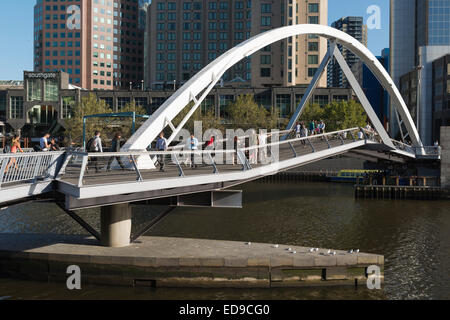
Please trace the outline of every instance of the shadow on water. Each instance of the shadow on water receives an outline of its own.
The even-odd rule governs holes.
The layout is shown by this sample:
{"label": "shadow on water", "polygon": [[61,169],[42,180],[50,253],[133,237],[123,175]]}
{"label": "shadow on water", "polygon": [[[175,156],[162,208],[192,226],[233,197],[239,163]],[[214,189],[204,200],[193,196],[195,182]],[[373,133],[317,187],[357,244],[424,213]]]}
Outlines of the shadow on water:
{"label": "shadow on water", "polygon": [[[263,289],[142,289],[87,287],[78,293],[70,293],[60,285],[48,284],[36,286],[34,282],[22,282],[14,280],[0,279],[0,296],[46,299],[55,298],[75,298],[90,299],[103,298],[120,299],[124,298],[143,299],[359,299],[450,299],[450,217],[449,202],[370,200],[354,200],[352,185],[301,182],[297,183],[252,183],[242,186],[244,198],[244,209],[214,209],[178,208],[146,235],[261,242],[339,249],[359,249],[364,252],[383,254],[385,258],[385,284],[382,291],[370,291],[364,288],[342,287],[331,288]],[[0,211],[0,233],[49,233],[70,234],[85,233],[79,226],[55,206],[48,204],[33,204]],[[135,229],[139,228],[163,209],[138,206],[133,210]],[[83,211],[81,216],[98,228],[98,209]]]}

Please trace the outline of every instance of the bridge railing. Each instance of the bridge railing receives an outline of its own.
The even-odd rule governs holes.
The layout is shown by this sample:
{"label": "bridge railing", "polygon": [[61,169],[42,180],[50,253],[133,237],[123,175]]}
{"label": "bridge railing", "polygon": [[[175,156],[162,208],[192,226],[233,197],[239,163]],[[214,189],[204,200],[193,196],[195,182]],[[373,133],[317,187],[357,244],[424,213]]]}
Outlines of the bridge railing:
{"label": "bridge railing", "polygon": [[428,156],[439,157],[441,156],[442,148],[439,146],[432,146],[414,147],[410,145],[396,140],[392,140],[393,143],[395,147],[399,150],[413,154],[417,156],[423,156],[427,157]]}
{"label": "bridge railing", "polygon": [[[103,153],[88,153],[76,151],[70,152],[60,171],[64,174],[64,181],[81,187],[85,185],[95,185],[109,183],[118,183],[131,180],[139,181],[183,177],[205,174],[246,171],[256,167],[289,159],[312,153],[330,149],[358,141],[372,139],[365,135],[359,127],[350,129],[304,137],[295,138],[279,141],[278,137],[290,131],[283,131],[275,136],[271,136],[272,133],[266,133],[264,139],[255,146],[245,147],[245,142],[250,143],[247,137],[240,137],[243,143],[231,144],[235,148],[230,150],[222,150],[228,139],[217,140],[216,149],[208,147],[204,150],[180,150],[158,151],[134,151]],[[141,164],[147,162],[156,164],[156,170],[141,170]],[[164,158],[166,172],[158,172],[159,162]],[[191,166],[198,170],[186,170]]]}
{"label": "bridge railing", "polygon": [[16,153],[0,154],[0,188],[6,185],[21,182],[34,182],[40,179],[54,179],[64,156],[65,152],[30,152],[28,153]]}

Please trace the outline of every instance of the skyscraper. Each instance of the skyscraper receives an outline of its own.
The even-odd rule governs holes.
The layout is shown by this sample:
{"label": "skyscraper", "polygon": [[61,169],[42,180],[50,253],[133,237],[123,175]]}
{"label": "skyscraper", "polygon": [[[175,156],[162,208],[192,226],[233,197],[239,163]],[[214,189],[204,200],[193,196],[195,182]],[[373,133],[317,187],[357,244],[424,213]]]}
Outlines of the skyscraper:
{"label": "skyscraper", "polygon": [[[266,0],[240,1],[235,0],[223,1],[188,1],[178,2],[167,0],[159,0],[152,3],[148,12],[147,40],[146,75],[146,87],[153,87],[167,83],[183,83],[220,55],[248,38],[268,30],[283,26],[304,23],[327,24],[327,0],[284,0],[280,1]],[[286,86],[302,84],[308,84],[312,78],[326,52],[327,40],[313,36],[297,36],[271,45],[232,67],[223,77],[224,82],[232,81],[245,82],[254,87],[269,86]],[[318,86],[326,86],[326,80],[324,76]]]}
{"label": "skyscraper", "polygon": [[[332,23],[332,27],[344,32],[350,35],[359,41],[367,47],[367,26],[363,22],[363,17],[356,17],[353,16],[349,17],[344,17]],[[348,82],[339,65],[333,57],[328,67],[327,74],[327,83],[329,87],[348,87]],[[359,60],[359,58],[349,50],[341,45],[338,45],[339,49],[341,50],[342,54],[351,69]]]}
{"label": "skyscraper", "polygon": [[140,84],[143,79],[143,47],[145,26],[142,25],[140,10],[145,10],[147,1],[123,0],[69,0],[65,1],[37,0],[34,10],[34,71],[64,71],[68,73],[72,84],[88,89],[108,89],[128,87],[130,82]]}
{"label": "skyscraper", "polygon": [[[432,83],[433,73],[432,62],[450,52],[450,0],[391,0],[390,52],[391,76],[396,84],[400,89],[400,78],[406,74],[412,72],[416,73],[416,82],[418,87],[416,99],[420,102],[414,106],[408,106],[417,124],[421,138],[426,143],[432,143]],[[399,132],[396,112],[391,107],[390,126],[392,135],[396,136]]]}

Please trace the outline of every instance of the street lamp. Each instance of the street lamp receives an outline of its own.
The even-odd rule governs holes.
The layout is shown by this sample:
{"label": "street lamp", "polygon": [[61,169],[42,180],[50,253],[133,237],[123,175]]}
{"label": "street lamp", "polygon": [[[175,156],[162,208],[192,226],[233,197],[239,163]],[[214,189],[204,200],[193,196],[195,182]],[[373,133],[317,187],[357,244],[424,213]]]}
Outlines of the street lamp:
{"label": "street lamp", "polygon": [[173,80],[173,89],[175,92],[176,88],[176,80]]}
{"label": "street lamp", "polygon": [[144,91],[144,80],[141,80],[141,90]]}
{"label": "street lamp", "polygon": [[132,82],[129,83],[130,87],[130,91],[132,91]]}

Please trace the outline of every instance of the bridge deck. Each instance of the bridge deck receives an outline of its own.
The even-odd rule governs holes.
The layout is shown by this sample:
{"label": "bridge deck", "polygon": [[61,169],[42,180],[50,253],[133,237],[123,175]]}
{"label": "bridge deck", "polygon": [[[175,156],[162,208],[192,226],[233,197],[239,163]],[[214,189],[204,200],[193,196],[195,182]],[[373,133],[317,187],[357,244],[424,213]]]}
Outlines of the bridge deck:
{"label": "bridge deck", "polygon": [[[114,169],[110,172],[106,172],[107,163],[109,158],[104,158],[98,161],[98,165],[101,171],[96,173],[92,162],[83,178],[83,186],[89,186],[105,184],[115,184],[125,182],[132,182],[136,181],[137,177],[136,173],[132,167],[123,160],[124,164],[128,166],[126,171]],[[140,170],[143,180],[147,181],[152,180],[163,180],[171,178],[178,178],[180,173],[177,166],[167,158],[165,172],[159,172],[159,170]],[[181,164],[185,177],[187,177],[213,174],[214,169],[212,165],[200,164],[194,169],[183,163]],[[80,174],[81,165],[72,165],[66,169],[66,172],[61,180],[62,183],[77,185]],[[242,171],[242,164],[225,164],[216,166],[220,174],[234,172],[238,172]],[[296,151],[297,157],[313,153],[309,145],[297,142],[292,144]],[[287,145],[282,145],[279,149],[279,157],[280,161],[292,159],[294,155],[292,149]],[[316,152],[325,150],[329,150],[328,144],[324,141],[314,143],[314,148]],[[341,141],[336,140],[329,141],[331,148],[337,147],[342,145]],[[251,163],[251,167],[254,169],[264,166],[262,163]]]}

